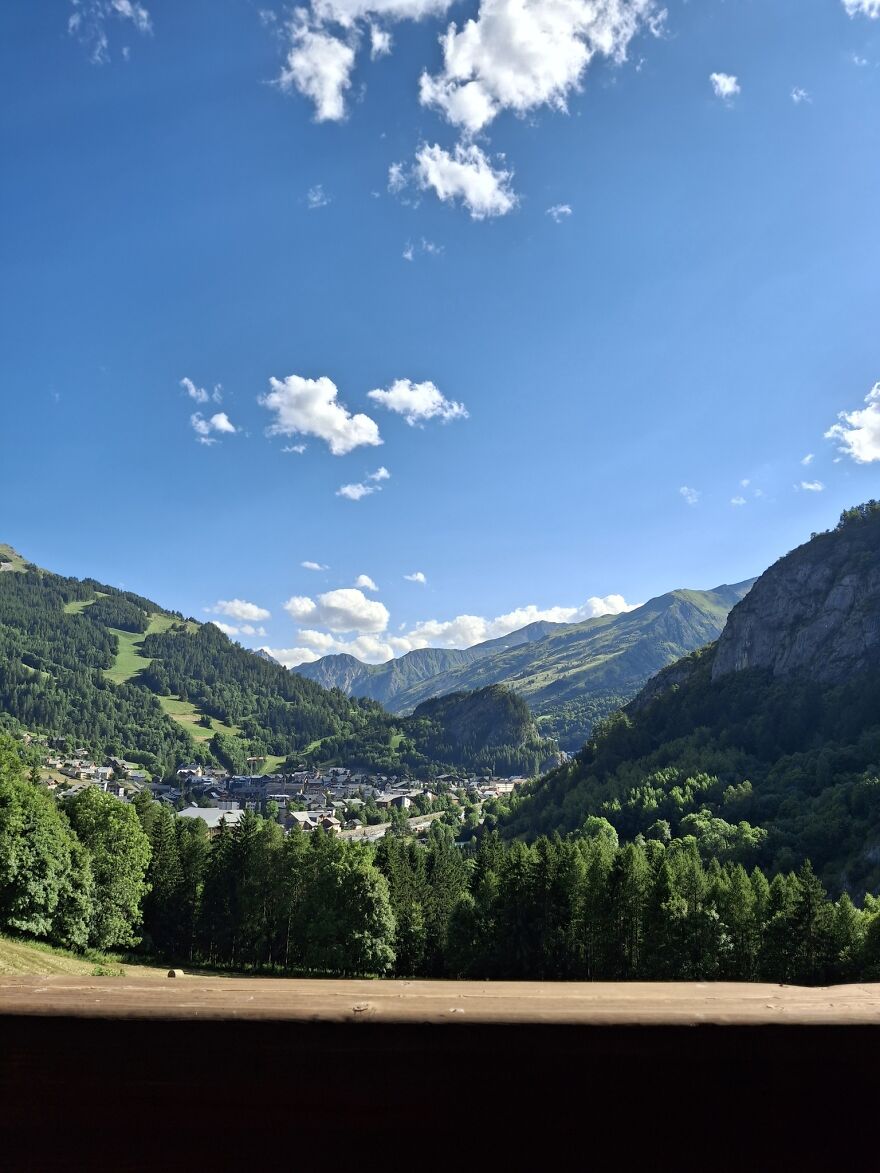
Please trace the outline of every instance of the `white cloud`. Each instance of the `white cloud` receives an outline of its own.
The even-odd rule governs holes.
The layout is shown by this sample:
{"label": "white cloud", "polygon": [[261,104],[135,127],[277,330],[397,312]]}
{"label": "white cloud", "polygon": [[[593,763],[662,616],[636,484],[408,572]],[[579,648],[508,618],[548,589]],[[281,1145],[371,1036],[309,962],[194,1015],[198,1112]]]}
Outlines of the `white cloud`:
{"label": "white cloud", "polygon": [[871,19],[880,19],[880,0],[843,0],[844,7],[847,13],[852,17],[859,15],[864,15]]}
{"label": "white cloud", "polygon": [[427,580],[425,574],[419,570],[403,576],[405,580],[423,585],[426,584]]}
{"label": "white cloud", "polygon": [[698,504],[701,493],[696,489],[686,486],[682,486],[679,490],[680,495],[689,506],[694,506]]}
{"label": "white cloud", "polygon": [[839,452],[849,456],[858,463],[869,463],[880,460],[880,382],[877,382],[865,398],[866,407],[849,412],[841,412],[838,417],[840,422],[832,426],[825,434],[826,438],[839,440]]}
{"label": "white cloud", "polygon": [[199,412],[191,414],[190,422],[198,441],[203,444],[210,445],[218,442],[213,433],[230,434],[236,433],[237,429],[231,422],[225,412],[219,412],[207,419]]}
{"label": "white cloud", "polygon": [[477,220],[507,214],[517,205],[517,197],[509,185],[513,173],[502,169],[495,170],[487,157],[477,145],[458,143],[451,154],[436,144],[432,146],[423,145],[416,155],[416,177],[421,189],[433,189],[442,202],[461,200],[468,209],[472,218]]}
{"label": "white cloud", "polygon": [[314,436],[325,441],[334,456],[344,455],[359,446],[379,446],[382,442],[377,424],[365,414],[351,414],[346,407],[337,401],[338,390],[335,384],[326,376],[313,380],[292,374],[283,380],[270,378],[270,392],[257,401],[276,415],[275,423],[269,428],[269,434]]}
{"label": "white cloud", "polygon": [[358,501],[365,497],[381,491],[380,482],[390,479],[390,473],[383,465],[373,473],[368,475],[365,482],[352,483],[343,485],[337,491],[335,495],[353,501]]}
{"label": "white cloud", "polygon": [[823,492],[825,487],[821,481],[816,480],[811,482],[804,481],[800,482],[800,489],[811,492]]}
{"label": "white cloud", "polygon": [[812,100],[807,90],[800,87],[794,87],[791,91],[791,98],[794,104],[811,103]]}
{"label": "white cloud", "polygon": [[390,616],[383,604],[365,598],[359,589],[328,592],[314,600],[305,596],[289,599],[284,608],[296,623],[309,625],[298,631],[296,647],[284,649],[265,649],[275,658],[289,667],[314,661],[324,655],[346,653],[366,662],[380,663],[413,650],[429,647],[462,648],[506,635],[534,622],[579,623],[592,618],[632,611],[639,605],[628,604],[622,596],[592,597],[580,606],[558,606],[543,608],[530,604],[493,618],[462,614],[447,621],[429,620],[418,623],[407,631],[403,624],[399,635],[386,634]]}
{"label": "white cloud", "polygon": [[331,202],[330,198],[325,192],[321,184],[317,184],[309,189],[306,196],[307,205],[309,210],[316,210],[326,206]]}
{"label": "white cloud", "polygon": [[723,100],[728,101],[742,92],[737,77],[729,74],[715,72],[710,75],[710,79],[715,95]]}
{"label": "white cloud", "polygon": [[557,204],[548,208],[546,213],[558,224],[564,219],[572,215],[572,209],[570,205],[566,204]]}
{"label": "white cloud", "polygon": [[736,496],[731,499],[731,506],[744,506],[746,503],[746,499],[741,496]]}
{"label": "white cloud", "polygon": [[204,389],[197,387],[188,377],[184,377],[181,381],[180,385],[184,388],[191,399],[198,403],[203,404],[208,402],[209,397],[208,392]]}
{"label": "white cloud", "polygon": [[804,466],[809,466],[813,461],[815,457],[813,453],[808,453],[801,459],[800,463]]}
{"label": "white cloud", "polygon": [[430,256],[439,256],[443,254],[444,250],[443,246],[424,238],[418,244],[414,244],[410,241],[407,242],[402,255],[405,260],[412,262],[417,251]]}
{"label": "white cloud", "polygon": [[390,53],[392,48],[392,36],[388,31],[374,24],[370,24],[370,53],[371,59],[375,60]]}
{"label": "white cloud", "polygon": [[307,445],[305,444],[298,444],[294,445],[285,446],[281,449],[282,453],[289,454],[302,454],[306,451]]}
{"label": "white cloud", "polygon": [[465,21],[460,28],[453,22],[441,39],[444,66],[437,75],[423,73],[420,83],[421,103],[438,108],[447,119],[471,135],[486,127],[504,108],[522,115],[542,105],[565,111],[568,95],[579,88],[585,70],[596,55],[623,62],[631,40],[645,24],[657,32],[662,17],[653,0],[481,0],[476,18]]}
{"label": "white cloud", "polygon": [[302,568],[316,572],[329,570],[329,566],[316,562],[307,560],[300,563]]}
{"label": "white cloud", "polygon": [[374,591],[378,591],[378,587],[371,577],[365,574],[360,574],[356,580],[354,586],[359,589]]}
{"label": "white cloud", "polygon": [[218,620],[211,620],[210,622],[226,635],[232,637],[238,634],[238,626],[230,625]]}
{"label": "white cloud", "polygon": [[379,389],[368,391],[368,398],[378,405],[402,416],[410,426],[422,425],[426,421],[437,418],[446,423],[457,418],[468,418],[468,413],[463,404],[447,400],[433,382],[414,383],[408,379],[398,379],[393,382],[387,390]]}
{"label": "white cloud", "polygon": [[297,8],[288,26],[290,45],[285,64],[278,79],[279,86],[285,92],[297,91],[314,103],[316,121],[342,121],[346,115],[345,94],[351,84],[351,76],[355,62],[355,50],[349,43],[309,23],[307,10]]}
{"label": "white cloud", "polygon": [[407,186],[408,180],[407,170],[405,166],[402,162],[391,163],[389,168],[387,185],[389,193],[397,194]]}
{"label": "white cloud", "polygon": [[248,601],[235,598],[231,600],[220,600],[213,606],[205,609],[207,613],[223,615],[241,622],[255,622],[270,619],[272,615],[268,610]]}
{"label": "white cloud", "polygon": [[[316,121],[342,121],[346,115],[346,95],[351,87],[357,52],[364,33],[369,33],[371,58],[375,59],[390,52],[392,47],[391,34],[371,18],[390,21],[408,19],[418,20],[428,15],[443,14],[452,0],[312,0],[311,7],[296,7],[286,27],[287,57],[278,80],[279,87],[286,92],[297,91],[314,103]],[[270,28],[277,22],[266,21]],[[337,31],[327,31],[331,25]]]}
{"label": "white cloud", "polygon": [[292,597],[284,605],[284,609],[297,624],[307,623],[311,626],[322,627],[334,632],[380,633],[386,630],[390,617],[388,610],[380,601],[368,599],[358,588],[342,588],[319,595],[316,600],[306,597]]}
{"label": "white cloud", "polygon": [[751,482],[749,478],[743,478],[740,483],[741,487],[746,488],[750,485]]}
{"label": "white cloud", "polygon": [[504,636],[535,622],[578,623],[602,616],[618,614],[636,609],[637,605],[628,604],[621,595],[609,595],[604,598],[592,597],[579,607],[556,606],[543,609],[531,604],[491,619],[470,615],[461,615],[449,621],[430,620],[418,624],[404,635],[391,638],[410,650],[432,646],[449,647],[466,647]]}
{"label": "white cloud", "polygon": [[110,60],[109,38],[106,28],[106,21],[115,18],[129,22],[141,35],[152,33],[152,24],[149,12],[143,5],[132,0],[71,0],[72,11],[68,20],[68,31],[90,49],[90,59],[95,64],[103,64]]}
{"label": "white cloud", "polygon": [[243,624],[238,626],[227,624],[221,621],[215,620],[210,620],[210,622],[225,634],[231,638],[235,636],[242,635],[250,637],[263,637],[267,634],[266,629],[262,626],[255,626],[251,624]]}

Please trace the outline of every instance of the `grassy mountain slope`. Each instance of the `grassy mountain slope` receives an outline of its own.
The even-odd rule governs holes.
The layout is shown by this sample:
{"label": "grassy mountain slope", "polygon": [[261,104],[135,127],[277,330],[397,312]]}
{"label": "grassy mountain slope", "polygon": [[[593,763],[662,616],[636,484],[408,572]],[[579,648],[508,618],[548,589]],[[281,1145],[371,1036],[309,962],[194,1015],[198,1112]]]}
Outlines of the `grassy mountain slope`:
{"label": "grassy mountain slope", "polygon": [[[598,818],[607,820],[622,839],[694,836],[706,854],[785,871],[809,857],[828,886],[857,892],[880,889],[880,598],[880,506],[846,513],[838,529],[818,536],[771,567],[729,617],[721,640],[660,673],[625,711],[605,724],[574,760],[529,788],[500,821],[505,835],[530,837],[553,831],[591,833]],[[829,648],[852,653],[851,671],[829,674]]]}
{"label": "grassy mountain slope", "polygon": [[[284,761],[339,762],[385,770],[486,766],[499,757],[498,740],[456,748],[453,739],[444,735],[441,716],[411,720],[394,719],[373,701],[351,699],[338,690],[331,691],[231,642],[213,624],[199,624],[141,597],[89,580],[65,578],[30,565],[10,550],[4,560],[15,563],[15,572],[0,572],[0,717],[25,728],[71,738],[94,752],[119,754],[166,774],[184,759],[219,762],[240,773],[248,767],[248,758],[264,758],[276,765]],[[535,759],[536,731],[520,757],[516,743],[504,737],[518,737],[501,702],[496,704],[497,732],[509,749],[512,769],[524,771]],[[455,753],[438,761],[425,747],[443,744]]]}
{"label": "grassy mountain slope", "polygon": [[[394,712],[407,713],[430,697],[503,683],[524,697],[537,718],[543,735],[555,738],[564,749],[575,750],[583,744],[594,723],[629,701],[653,674],[685,654],[717,638],[731,609],[750,588],[752,581],[708,591],[678,590],[652,600],[633,612],[593,619],[574,625],[538,623],[506,637],[462,651],[432,650],[433,662],[426,652],[415,652],[377,668],[361,664],[352,657],[329,657],[296,671],[356,695],[373,695],[377,681],[382,683],[384,704]],[[432,663],[449,665],[433,673],[422,671]]]}

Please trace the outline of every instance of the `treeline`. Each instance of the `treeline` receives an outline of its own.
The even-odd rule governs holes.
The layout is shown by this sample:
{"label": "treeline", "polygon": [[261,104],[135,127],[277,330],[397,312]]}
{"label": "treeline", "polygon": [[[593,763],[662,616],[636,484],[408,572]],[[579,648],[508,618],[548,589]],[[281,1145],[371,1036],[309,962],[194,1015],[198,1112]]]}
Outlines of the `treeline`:
{"label": "treeline", "polygon": [[624,841],[640,835],[663,840],[693,834],[701,844],[706,858],[717,855],[772,872],[790,870],[807,857],[830,890],[858,892],[880,888],[880,861],[870,847],[880,839],[880,673],[869,673],[835,687],[801,678],[773,679],[767,672],[748,670],[711,680],[714,646],[684,662],[685,677],[643,707],[631,709],[602,723],[574,760],[527,787],[506,808],[498,823],[505,838],[578,833],[588,817],[604,816]]}
{"label": "treeline", "polygon": [[578,839],[507,844],[491,833],[463,852],[449,828],[435,821],[424,845],[399,830],[372,847],[313,832],[284,835],[276,820],[250,813],[210,841],[200,820],[182,820],[144,795],[131,807],[92,788],[62,807],[26,778],[15,745],[0,740],[0,927],[76,948],[131,949],[177,964],[201,963],[240,971],[540,980],[762,980],[814,984],[880,977],[880,902],[868,896],[861,910],[845,895],[831,902],[809,864],[772,878],[736,863],[703,862],[695,839],[640,841],[620,846],[608,822],[596,818]]}

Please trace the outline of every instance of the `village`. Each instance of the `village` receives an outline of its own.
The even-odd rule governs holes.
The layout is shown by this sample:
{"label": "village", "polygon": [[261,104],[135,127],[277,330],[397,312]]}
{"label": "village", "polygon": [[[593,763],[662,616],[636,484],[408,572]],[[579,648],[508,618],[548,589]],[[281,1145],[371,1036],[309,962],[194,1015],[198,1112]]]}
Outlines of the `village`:
{"label": "village", "polygon": [[[41,781],[60,798],[69,798],[86,788],[95,787],[128,804],[145,791],[184,818],[202,820],[211,838],[219,833],[222,825],[233,828],[248,810],[276,820],[287,833],[295,827],[307,833],[318,829],[343,838],[370,841],[382,838],[390,829],[406,829],[415,834],[426,833],[431,822],[442,819],[457,828],[477,826],[483,820],[483,804],[510,794],[529,780],[521,776],[505,778],[455,774],[421,780],[339,767],[299,770],[289,773],[235,775],[196,763],[180,766],[174,780],[154,780],[142,767],[115,756],[97,763],[83,746],[68,754],[47,753],[42,762]],[[251,764],[258,766],[261,759],[251,759]]]}

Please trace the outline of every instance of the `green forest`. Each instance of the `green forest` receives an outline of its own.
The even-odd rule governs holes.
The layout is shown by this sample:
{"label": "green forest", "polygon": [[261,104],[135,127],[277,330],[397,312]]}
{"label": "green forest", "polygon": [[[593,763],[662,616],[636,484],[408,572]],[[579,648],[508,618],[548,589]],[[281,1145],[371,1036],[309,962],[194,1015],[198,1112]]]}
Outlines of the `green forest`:
{"label": "green forest", "polygon": [[74,949],[120,950],[171,964],[197,964],[246,973],[564,980],[681,979],[763,980],[818,984],[880,977],[880,902],[869,896],[860,910],[846,894],[832,902],[809,864],[769,879],[760,868],[714,859],[705,865],[695,836],[620,844],[609,822],[596,817],[578,838],[541,837],[529,846],[489,833],[463,851],[443,824],[433,824],[425,844],[398,832],[375,846],[351,843],[318,832],[284,834],[277,821],[248,812],[236,826],[211,840],[199,820],[184,820],[142,795],[130,806],[92,788],[61,804],[29,780],[19,745],[0,736],[0,928]]}

